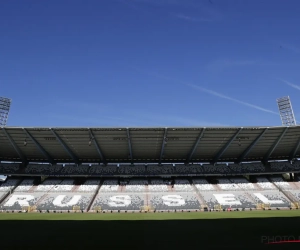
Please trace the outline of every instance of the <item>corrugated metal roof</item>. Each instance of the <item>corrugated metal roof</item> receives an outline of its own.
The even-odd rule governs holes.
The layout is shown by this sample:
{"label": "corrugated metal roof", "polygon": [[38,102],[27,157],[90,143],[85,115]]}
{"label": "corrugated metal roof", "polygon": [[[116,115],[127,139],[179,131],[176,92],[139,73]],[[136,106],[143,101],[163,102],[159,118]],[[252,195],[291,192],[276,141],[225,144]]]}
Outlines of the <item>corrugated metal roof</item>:
{"label": "corrugated metal roof", "polygon": [[[56,162],[105,162],[118,163],[135,162],[152,163],[183,162],[196,162],[235,161],[241,160],[250,161],[267,159],[272,160],[287,159],[292,156],[299,157],[300,126],[282,127],[169,127],[146,128],[141,127],[133,128],[81,128],[69,127],[65,128],[11,127],[0,127],[0,161],[20,161],[24,159],[28,161],[47,162],[51,161]],[[198,139],[202,132],[202,137]]]}

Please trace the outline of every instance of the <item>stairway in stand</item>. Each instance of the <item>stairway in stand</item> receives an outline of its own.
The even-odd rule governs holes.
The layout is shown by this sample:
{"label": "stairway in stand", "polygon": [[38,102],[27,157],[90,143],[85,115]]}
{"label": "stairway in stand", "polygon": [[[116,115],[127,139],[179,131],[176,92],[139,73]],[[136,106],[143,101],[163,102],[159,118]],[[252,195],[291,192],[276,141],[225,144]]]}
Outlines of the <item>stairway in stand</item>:
{"label": "stairway in stand", "polygon": [[198,190],[192,181],[193,180],[189,180],[189,181],[197,196],[202,207],[203,204],[203,206],[207,206],[207,205],[199,190]]}
{"label": "stairway in stand", "polygon": [[[145,188],[145,193],[144,202],[144,206],[149,206],[150,202],[149,201],[149,192],[148,185],[146,185]],[[149,179],[148,182],[149,184]]]}
{"label": "stairway in stand", "polygon": [[87,212],[91,210],[93,204],[97,196],[104,181],[105,180],[100,180],[100,182],[91,200],[90,201],[90,202],[86,210]]}
{"label": "stairway in stand", "polygon": [[48,196],[48,193],[45,194],[39,198],[35,205],[33,205],[37,208],[41,201]]}
{"label": "stairway in stand", "polygon": [[37,190],[38,184],[35,184],[27,191],[30,192],[35,192],[36,188]]}

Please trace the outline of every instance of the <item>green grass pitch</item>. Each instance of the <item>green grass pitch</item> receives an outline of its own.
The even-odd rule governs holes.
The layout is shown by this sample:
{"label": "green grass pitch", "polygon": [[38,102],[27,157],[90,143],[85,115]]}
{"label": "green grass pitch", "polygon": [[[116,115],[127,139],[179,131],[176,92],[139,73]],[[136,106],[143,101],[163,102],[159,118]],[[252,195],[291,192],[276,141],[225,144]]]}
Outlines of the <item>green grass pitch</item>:
{"label": "green grass pitch", "polygon": [[237,211],[225,212],[182,212],[144,213],[139,213],[137,212],[133,213],[127,212],[129,213],[83,213],[79,212],[75,213],[0,213],[0,221],[3,220],[128,220],[126,221],[135,220],[181,220],[204,219],[213,219],[254,218],[261,218],[284,217],[300,217],[300,210],[273,210],[269,211],[257,210],[252,211],[243,211],[235,212]]}
{"label": "green grass pitch", "polygon": [[273,240],[277,241],[287,239],[300,239],[300,210],[277,210],[275,211],[204,212],[150,213],[69,213],[57,214],[49,213],[0,213],[0,223],[1,249],[122,249],[204,249],[271,249],[300,248],[300,243],[277,244],[266,244]]}

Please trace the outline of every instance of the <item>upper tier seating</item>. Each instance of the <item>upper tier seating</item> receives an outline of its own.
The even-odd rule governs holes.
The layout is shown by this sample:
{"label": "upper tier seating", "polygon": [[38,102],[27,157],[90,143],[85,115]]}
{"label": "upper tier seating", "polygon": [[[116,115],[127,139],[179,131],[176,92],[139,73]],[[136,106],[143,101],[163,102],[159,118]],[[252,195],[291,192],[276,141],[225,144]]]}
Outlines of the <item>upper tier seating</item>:
{"label": "upper tier seating", "polygon": [[19,170],[20,166],[19,164],[9,163],[0,163],[0,174],[11,174],[17,172]]}
{"label": "upper tier seating", "polygon": [[226,174],[230,173],[231,170],[230,169],[226,164],[217,164],[216,166],[208,164],[203,164],[202,167],[204,172],[212,174],[217,174],[221,173],[222,174]]}
{"label": "upper tier seating", "polygon": [[[52,166],[48,164],[29,164],[25,170],[25,173],[30,174],[55,175],[133,175],[145,175],[149,176],[154,175],[178,175],[195,174],[218,175],[222,174],[226,175],[256,173],[277,172],[300,171],[300,162],[296,161],[293,165],[286,161],[286,162],[270,162],[270,168],[266,168],[263,164],[258,162],[256,163],[228,164],[219,164],[215,165],[207,164],[193,164],[189,165],[177,164],[169,164],[157,165],[153,164],[147,165],[110,165],[106,166],[98,165],[86,165],[86,164],[78,166],[74,165],[54,165]],[[1,163],[0,168],[0,174],[2,169],[11,173],[15,173],[19,168],[19,164],[7,164]]]}
{"label": "upper tier seating", "polygon": [[89,172],[89,170],[91,167],[87,165],[82,165],[76,166],[72,165],[68,165],[64,167],[61,170],[61,174],[76,174],[80,175],[81,174],[85,174]]}
{"label": "upper tier seating", "polygon": [[201,165],[197,165],[199,164],[195,165],[188,165],[190,166],[182,165],[176,165],[173,169],[173,173],[176,174],[199,174],[203,173],[203,169],[202,169]]}
{"label": "upper tier seating", "polygon": [[[295,169],[296,167],[297,169],[297,165],[293,165],[289,163],[291,162],[285,161],[281,162],[271,162],[270,164],[270,168],[275,171],[278,172],[290,171]],[[299,169],[300,171],[300,168]]]}
{"label": "upper tier seating", "polygon": [[118,169],[118,173],[121,174],[134,175],[145,174],[145,166],[141,165],[136,165],[134,166],[120,166]]}
{"label": "upper tier seating", "polygon": [[147,166],[147,173],[151,175],[160,174],[171,174],[174,172],[174,168],[173,165],[169,165],[169,164],[167,165],[160,166],[156,165],[151,165]]}
{"label": "upper tier seating", "polygon": [[262,163],[244,163],[240,165],[238,164],[230,164],[228,165],[230,169],[236,173],[254,173],[265,172],[265,168]]}
{"label": "upper tier seating", "polygon": [[30,164],[26,167],[25,172],[25,173],[29,174],[41,174],[45,175],[50,174],[58,174],[62,168],[62,165],[54,165],[52,166],[48,164]]}
{"label": "upper tier seating", "polygon": [[113,175],[117,173],[117,166],[91,166],[89,170],[90,175],[91,174],[100,175]]}

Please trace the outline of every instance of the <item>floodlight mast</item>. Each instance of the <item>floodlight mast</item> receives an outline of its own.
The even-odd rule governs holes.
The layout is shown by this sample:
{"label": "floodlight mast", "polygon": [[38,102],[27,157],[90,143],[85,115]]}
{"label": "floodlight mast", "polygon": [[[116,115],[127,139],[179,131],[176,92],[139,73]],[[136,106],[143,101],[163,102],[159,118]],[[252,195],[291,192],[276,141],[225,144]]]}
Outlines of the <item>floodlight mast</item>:
{"label": "floodlight mast", "polygon": [[296,126],[296,121],[292,107],[292,105],[289,96],[284,96],[286,97],[279,98],[277,99],[277,103],[283,127],[284,126]]}
{"label": "floodlight mast", "polygon": [[0,97],[0,126],[5,127],[3,126],[7,126],[6,125],[8,118],[9,113],[11,104],[11,99],[3,97]]}

